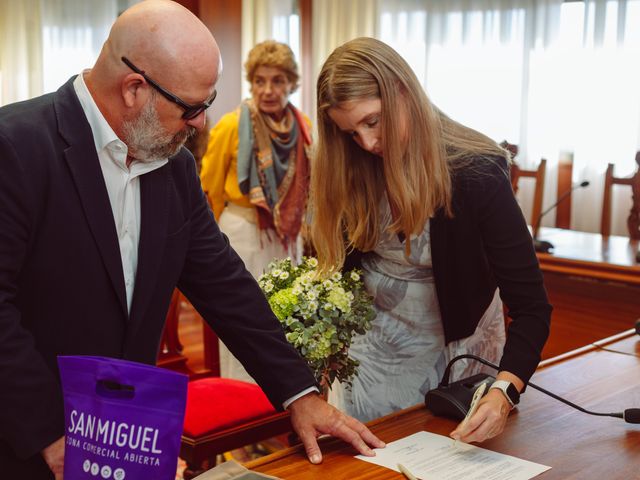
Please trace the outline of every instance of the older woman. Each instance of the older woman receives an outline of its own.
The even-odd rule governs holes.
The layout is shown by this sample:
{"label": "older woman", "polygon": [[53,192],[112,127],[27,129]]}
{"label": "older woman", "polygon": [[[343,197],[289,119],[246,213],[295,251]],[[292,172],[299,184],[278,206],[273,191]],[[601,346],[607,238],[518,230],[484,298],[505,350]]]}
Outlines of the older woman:
{"label": "older woman", "polygon": [[[307,150],[311,142],[308,119],[289,102],[289,96],[297,89],[299,79],[298,68],[293,53],[287,45],[270,40],[256,45],[249,53],[245,66],[247,78],[251,85],[251,98],[243,101],[237,109],[225,115],[211,131],[207,150],[202,160],[201,182],[220,227],[229,238],[231,244],[254,276],[258,277],[272,259],[297,256],[297,245],[308,194],[309,180],[309,166]],[[221,375],[247,380],[248,376],[237,361],[221,346]]]}

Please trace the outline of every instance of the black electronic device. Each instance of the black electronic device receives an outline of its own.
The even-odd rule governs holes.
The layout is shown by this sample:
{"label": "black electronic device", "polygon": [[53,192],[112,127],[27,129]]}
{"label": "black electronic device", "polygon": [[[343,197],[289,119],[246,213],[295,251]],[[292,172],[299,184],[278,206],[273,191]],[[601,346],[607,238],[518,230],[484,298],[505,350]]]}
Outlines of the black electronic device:
{"label": "black electronic device", "polygon": [[486,383],[485,396],[491,385],[496,379],[488,374],[476,374],[476,375],[450,384],[446,386],[441,386],[428,392],[425,397],[425,404],[430,411],[435,415],[450,418],[461,421],[466,415],[470,406],[474,392],[482,383]]}
{"label": "black electronic device", "polygon": [[554,245],[550,242],[546,240],[542,240],[534,238],[534,248],[536,252],[540,252],[547,253],[551,251],[554,247]]}
{"label": "black electronic device", "polygon": [[[425,406],[436,415],[462,420],[468,412],[475,389],[482,383],[488,382],[487,390],[496,378],[486,374],[478,374],[449,384],[449,378],[452,365],[457,361],[463,359],[473,359],[498,371],[498,366],[476,355],[464,354],[453,358],[446,367],[441,381],[437,388],[428,391],[425,397]],[[604,413],[590,411],[528,381],[527,385],[581,412],[596,416],[606,416],[623,419],[626,423],[640,424],[640,408],[627,409],[622,412]],[[637,330],[639,327],[640,319],[636,325]]]}
{"label": "black electronic device", "polygon": [[538,252],[548,253],[555,246],[549,241],[537,239],[537,234],[543,217],[548,213],[554,209],[576,189],[586,187],[591,183],[588,181],[582,181],[581,183],[574,186],[560,196],[557,201],[540,214],[533,226],[533,241],[535,250]]}

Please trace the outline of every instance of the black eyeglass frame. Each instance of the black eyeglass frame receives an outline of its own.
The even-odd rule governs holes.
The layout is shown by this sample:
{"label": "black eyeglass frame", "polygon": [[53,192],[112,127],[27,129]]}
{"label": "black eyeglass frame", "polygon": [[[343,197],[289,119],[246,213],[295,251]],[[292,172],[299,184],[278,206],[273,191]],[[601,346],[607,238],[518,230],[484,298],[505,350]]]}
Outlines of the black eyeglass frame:
{"label": "black eyeglass frame", "polygon": [[182,118],[186,120],[191,120],[210,107],[217,95],[217,90],[215,90],[210,98],[204,102],[194,105],[186,103],[176,95],[170,92],[161,86],[147,75],[144,70],[142,70],[137,67],[129,60],[122,55],[121,59],[130,69],[144,78],[146,82],[154,88],[168,100],[180,106],[184,111]]}

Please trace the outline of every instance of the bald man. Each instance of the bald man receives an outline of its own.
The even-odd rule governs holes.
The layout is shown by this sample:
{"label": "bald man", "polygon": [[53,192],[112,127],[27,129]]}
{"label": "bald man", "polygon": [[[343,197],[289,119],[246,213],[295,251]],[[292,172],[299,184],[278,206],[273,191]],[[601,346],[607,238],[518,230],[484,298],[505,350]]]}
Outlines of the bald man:
{"label": "bald man", "polygon": [[201,189],[192,157],[182,146],[187,137],[205,125],[205,111],[213,101],[221,64],[219,48],[207,28],[191,12],[170,1],[148,0],[127,10],[115,23],[94,67],[69,80],[56,93],[0,108],[0,469],[3,478],[62,479],[64,446],[63,403],[56,362],[56,355],[101,355],[154,364],[170,295],[177,285],[257,381],[275,406],[291,410],[293,423],[313,464],[323,460],[315,438],[324,432],[341,437],[367,456],[383,444],[357,421],[338,412],[318,397],[310,370],[286,340],[257,285],[218,228]]}

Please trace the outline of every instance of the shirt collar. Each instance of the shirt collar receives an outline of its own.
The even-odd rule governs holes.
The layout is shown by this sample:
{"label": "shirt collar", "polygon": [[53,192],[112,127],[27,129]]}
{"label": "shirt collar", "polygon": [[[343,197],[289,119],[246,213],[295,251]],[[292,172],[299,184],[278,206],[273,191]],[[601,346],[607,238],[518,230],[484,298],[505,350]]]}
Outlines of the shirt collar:
{"label": "shirt collar", "polygon": [[86,117],[93,133],[94,140],[96,151],[100,151],[108,146],[113,142],[119,142],[125,145],[117,136],[104,117],[97,106],[86,85],[83,76],[87,70],[77,76],[73,83],[74,88]]}
{"label": "shirt collar", "polygon": [[124,142],[119,139],[99,109],[87,87],[84,78],[84,74],[90,70],[85,70],[77,76],[73,83],[74,88],[91,129],[93,135],[96,151],[99,153],[104,150],[108,150],[109,156],[120,168],[138,174],[143,174],[161,167],[167,163],[169,159],[161,159],[148,162],[133,161],[129,169],[126,165],[126,160],[128,148]]}

